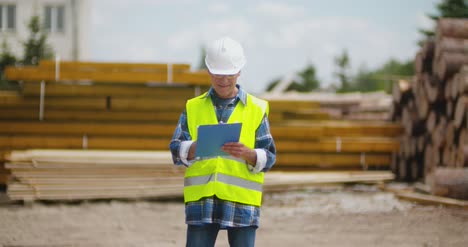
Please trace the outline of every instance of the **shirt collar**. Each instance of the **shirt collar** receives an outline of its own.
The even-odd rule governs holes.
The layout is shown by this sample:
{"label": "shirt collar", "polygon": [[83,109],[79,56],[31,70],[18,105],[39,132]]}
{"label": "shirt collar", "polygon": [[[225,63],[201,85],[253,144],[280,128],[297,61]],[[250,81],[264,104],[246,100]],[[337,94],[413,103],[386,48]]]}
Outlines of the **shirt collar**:
{"label": "shirt collar", "polygon": [[[237,93],[236,98],[239,98],[241,102],[245,105],[246,105],[247,101],[247,94],[239,84],[236,84],[236,86],[238,89],[238,95]],[[210,97],[212,96],[217,97],[215,92],[213,88],[211,87],[207,93],[204,98]]]}

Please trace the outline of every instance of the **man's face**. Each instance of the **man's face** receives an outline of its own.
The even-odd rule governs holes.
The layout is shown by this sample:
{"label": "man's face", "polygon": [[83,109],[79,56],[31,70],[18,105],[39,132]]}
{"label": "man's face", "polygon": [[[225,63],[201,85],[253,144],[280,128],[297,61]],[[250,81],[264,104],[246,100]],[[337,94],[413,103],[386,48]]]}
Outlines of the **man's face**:
{"label": "man's face", "polygon": [[216,92],[217,96],[221,98],[231,98],[236,96],[238,92],[238,90],[236,86],[237,80],[240,74],[240,72],[236,73],[238,74],[228,75],[221,75],[211,74],[210,72],[212,86]]}

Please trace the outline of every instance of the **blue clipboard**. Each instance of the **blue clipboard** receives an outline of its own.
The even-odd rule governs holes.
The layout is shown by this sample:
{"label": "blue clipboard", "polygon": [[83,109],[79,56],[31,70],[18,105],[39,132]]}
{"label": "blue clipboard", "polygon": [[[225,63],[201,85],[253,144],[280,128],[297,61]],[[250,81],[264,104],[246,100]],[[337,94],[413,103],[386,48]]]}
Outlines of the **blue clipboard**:
{"label": "blue clipboard", "polygon": [[195,152],[195,159],[202,159],[211,158],[219,156],[227,156],[229,155],[220,149],[225,143],[232,142],[237,142],[239,141],[242,123],[231,123],[229,124],[225,124],[203,125],[198,126],[198,134],[197,144]]}

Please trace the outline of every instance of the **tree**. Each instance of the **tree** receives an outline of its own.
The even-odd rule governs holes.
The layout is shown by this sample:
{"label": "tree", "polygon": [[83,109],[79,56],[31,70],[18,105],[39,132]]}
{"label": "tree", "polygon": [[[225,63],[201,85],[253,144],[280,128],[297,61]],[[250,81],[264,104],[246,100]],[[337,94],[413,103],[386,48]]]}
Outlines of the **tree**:
{"label": "tree", "polygon": [[[468,18],[468,1],[466,0],[443,0],[443,1],[436,5],[439,13],[439,15],[427,14],[427,16],[433,20],[437,21],[440,18],[446,17],[461,18]],[[434,36],[435,34],[434,30],[427,30],[421,29],[420,32],[427,38]],[[424,42],[420,41],[420,45]]]}
{"label": "tree", "polygon": [[47,43],[47,35],[43,28],[42,28],[40,24],[40,20],[39,16],[32,16],[28,24],[28,28],[30,32],[29,38],[23,43],[24,49],[24,54],[23,63],[26,65],[37,65],[41,59],[49,59],[53,57],[52,49]]}
{"label": "tree", "polygon": [[6,67],[6,66],[13,65],[15,64],[17,59],[16,58],[10,50],[10,49],[6,40],[4,40],[2,41],[1,50],[2,48],[0,55],[0,67],[1,79],[4,80],[3,73],[3,72]]}
{"label": "tree", "polygon": [[343,50],[342,54],[334,58],[335,65],[337,66],[337,71],[333,74],[339,79],[340,83],[340,87],[337,91],[346,91],[350,90],[350,77],[349,73],[350,65],[350,59],[347,50],[345,50],[347,49]]}
{"label": "tree", "polygon": [[287,91],[310,92],[314,90],[319,88],[320,84],[316,77],[316,70],[313,64],[308,64],[304,69],[298,73],[299,79],[299,81],[294,81],[287,87],[286,91]]}
{"label": "tree", "polygon": [[350,91],[359,91],[366,92],[373,91],[384,90],[388,92],[391,90],[391,82],[400,79],[410,77],[414,74],[414,66],[413,59],[405,62],[400,62],[394,59],[390,59],[381,67],[375,70],[369,70],[364,67],[360,68],[357,74],[353,79],[350,87]]}
{"label": "tree", "polygon": [[[297,79],[292,81],[291,82],[285,90],[286,91],[288,91],[309,92],[319,88],[320,87],[320,83],[316,77],[316,70],[313,64],[308,64],[303,70],[297,73]],[[281,81],[281,79],[276,79],[272,81],[267,85],[266,91],[270,91],[274,89]]]}
{"label": "tree", "polygon": [[13,65],[16,63],[17,59],[10,50],[8,44],[6,40],[3,40],[1,45],[0,62],[0,89],[7,90],[16,89],[18,88],[18,84],[14,82],[10,82],[5,79],[4,76],[4,71],[7,66]]}
{"label": "tree", "polygon": [[206,50],[203,46],[201,49],[201,56],[198,67],[199,70],[207,69],[207,67],[205,62]]}

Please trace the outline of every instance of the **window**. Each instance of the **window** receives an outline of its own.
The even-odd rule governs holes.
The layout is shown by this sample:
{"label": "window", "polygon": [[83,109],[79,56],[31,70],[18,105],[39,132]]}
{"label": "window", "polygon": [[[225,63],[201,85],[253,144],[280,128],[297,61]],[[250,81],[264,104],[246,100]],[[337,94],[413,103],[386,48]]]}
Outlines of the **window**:
{"label": "window", "polygon": [[14,31],[16,28],[16,6],[14,5],[0,5],[0,30],[3,31]]}
{"label": "window", "polygon": [[64,6],[46,6],[45,8],[45,12],[44,25],[45,29],[53,33],[60,32],[64,32],[64,14],[65,9]]}

